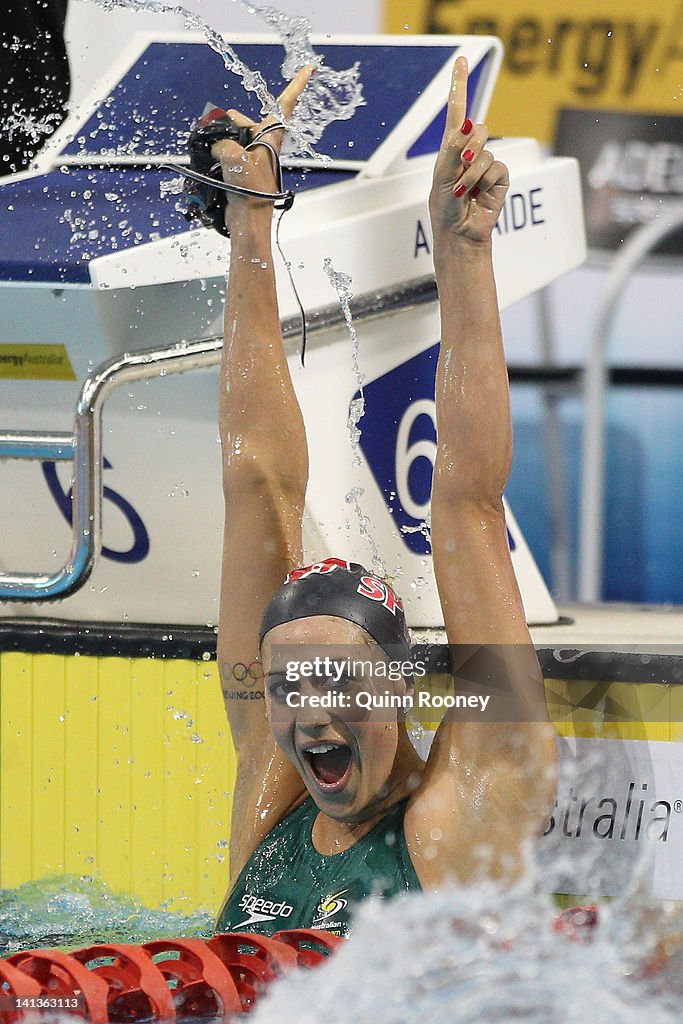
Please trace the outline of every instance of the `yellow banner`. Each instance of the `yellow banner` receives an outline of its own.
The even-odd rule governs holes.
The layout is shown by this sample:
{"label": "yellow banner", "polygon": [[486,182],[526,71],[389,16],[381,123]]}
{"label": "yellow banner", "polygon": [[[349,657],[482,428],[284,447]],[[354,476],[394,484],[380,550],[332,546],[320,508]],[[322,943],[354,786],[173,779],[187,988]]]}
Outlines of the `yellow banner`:
{"label": "yellow banner", "polygon": [[0,379],[49,380],[76,380],[65,346],[57,344],[0,344]]}
{"label": "yellow banner", "polygon": [[488,120],[492,134],[531,136],[549,142],[553,140],[557,111],[566,107],[675,114],[683,113],[683,0],[537,0],[385,0],[385,24],[388,32],[499,36],[506,49]]}

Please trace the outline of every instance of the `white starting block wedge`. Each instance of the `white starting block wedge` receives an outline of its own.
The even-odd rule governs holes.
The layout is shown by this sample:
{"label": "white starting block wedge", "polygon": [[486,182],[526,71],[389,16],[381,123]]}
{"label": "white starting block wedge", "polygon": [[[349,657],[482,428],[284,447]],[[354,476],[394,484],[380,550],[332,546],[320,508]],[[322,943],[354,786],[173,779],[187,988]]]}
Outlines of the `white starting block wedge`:
{"label": "white starting block wedge", "polygon": [[[326,167],[312,165],[290,172],[288,183],[298,195],[282,222],[281,242],[308,317],[338,302],[323,265],[351,276],[354,296],[376,296],[384,314],[358,323],[359,364],[364,380],[365,409],[356,466],[347,427],[350,404],[359,394],[348,331],[337,325],[310,335],[305,369],[293,341],[290,366],[306,420],[312,465],[306,524],[307,554],[315,558],[338,554],[370,564],[379,557],[405,601],[410,624],[417,628],[442,626],[425,525],[435,445],[433,392],[439,320],[435,303],[393,304],[397,295],[433,274],[427,204],[433,163],[445,117],[444,100],[455,54],[467,54],[471,70],[469,113],[474,120],[484,120],[500,61],[500,43],[490,37],[427,37],[313,38],[329,67],[344,68],[359,60],[365,101],[352,119],[331,124],[316,149],[332,158]],[[246,105],[242,90],[199,36],[137,37],[88,102],[71,115],[39,158],[37,169],[0,186],[12,214],[1,227],[0,302],[16,332],[3,338],[20,353],[38,343],[61,347],[75,379],[0,379],[4,430],[63,430],[69,427],[79,379],[111,355],[214,337],[222,332],[222,304],[230,243],[206,228],[187,230],[173,197],[161,197],[159,184],[173,176],[158,166],[182,158],[187,131],[208,100],[225,107]],[[216,419],[217,370],[204,370],[124,388],[106,406],[104,444],[104,550],[86,587],[54,605],[0,604],[4,615],[47,614],[76,619],[198,623],[216,622],[223,512]],[[496,140],[491,147],[510,166],[512,185],[493,243],[501,308],[510,305],[583,262],[585,249],[578,169],[572,159],[543,158],[534,140]],[[68,466],[12,462],[0,466],[0,569],[43,571],[68,548]],[[530,623],[554,622],[558,614],[509,508],[510,546]],[[243,37],[230,40],[247,64],[258,69],[277,93],[282,49],[270,39]],[[299,310],[284,266],[277,269],[282,318],[295,319]]]}

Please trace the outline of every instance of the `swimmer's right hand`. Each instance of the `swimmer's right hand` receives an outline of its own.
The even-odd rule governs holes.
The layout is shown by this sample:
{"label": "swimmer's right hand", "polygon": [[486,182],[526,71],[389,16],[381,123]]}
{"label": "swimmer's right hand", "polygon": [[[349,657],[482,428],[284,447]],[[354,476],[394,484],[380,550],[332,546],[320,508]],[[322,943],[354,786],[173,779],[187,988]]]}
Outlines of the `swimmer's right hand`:
{"label": "swimmer's right hand", "polygon": [[496,160],[491,152],[485,148],[489,131],[484,123],[475,125],[466,116],[468,76],[468,65],[464,56],[455,59],[448,101],[446,126],[435,165],[433,183],[429,202],[435,249],[441,250],[444,242],[464,239],[468,245],[484,243],[490,247],[492,233],[498,220],[509,186],[509,175],[506,165]]}
{"label": "swimmer's right hand", "polygon": [[[220,161],[224,182],[255,191],[270,193],[276,191],[277,181],[271,153],[263,146],[255,146],[247,151],[235,141],[225,139],[215,144],[211,151],[213,158]],[[250,127],[256,133],[269,125],[289,121],[299,99],[315,70],[315,65],[309,65],[299,71],[278,98],[279,111],[272,113],[259,123],[255,122],[239,111],[233,109],[227,112],[232,120],[240,127]],[[226,226],[230,232],[235,220],[248,210],[273,212],[271,201],[231,194],[225,212]],[[269,132],[264,139],[279,153],[284,135],[284,129]]]}

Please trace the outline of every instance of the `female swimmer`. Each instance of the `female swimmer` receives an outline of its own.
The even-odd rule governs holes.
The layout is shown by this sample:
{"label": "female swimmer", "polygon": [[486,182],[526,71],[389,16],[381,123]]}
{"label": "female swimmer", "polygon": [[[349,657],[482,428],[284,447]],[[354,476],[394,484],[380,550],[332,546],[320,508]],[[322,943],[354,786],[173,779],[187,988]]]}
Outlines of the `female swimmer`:
{"label": "female swimmer", "polygon": [[[220,401],[225,520],[218,656],[237,762],[232,823],[231,885],[218,922],[219,930],[254,930],[268,935],[283,928],[317,927],[346,935],[353,904],[372,895],[438,887],[450,878],[463,883],[485,875],[510,882],[523,872],[526,849],[546,823],[555,789],[555,739],[546,719],[543,686],[511,562],[502,501],[512,450],[508,387],[491,256],[491,236],[509,186],[507,169],[486,149],[487,129],[466,117],[467,62],[458,57],[453,71],[445,132],[435,166],[430,208],[442,330],[436,385],[438,444],[431,503],[433,560],[449,645],[468,645],[466,677],[493,690],[492,714],[468,722],[453,708],[445,714],[425,764],[413,750],[401,710],[349,709],[354,693],[379,689],[372,668],[410,651],[401,603],[386,583],[357,565],[333,558],[302,569],[302,520],[308,469],[306,436],[283,348],[271,249],[272,203],[232,194],[225,214],[231,240]],[[212,147],[226,182],[269,194],[277,189],[269,150],[224,140]],[[310,651],[366,652],[367,668],[338,676],[331,669],[305,674]],[[305,68],[279,97],[284,116],[289,118],[314,69]],[[399,698],[410,693],[410,676],[385,673],[380,691]],[[300,651],[299,676],[290,676],[292,651]],[[230,116],[241,126],[259,127],[236,111]],[[279,147],[283,132],[271,130],[267,140]]]}

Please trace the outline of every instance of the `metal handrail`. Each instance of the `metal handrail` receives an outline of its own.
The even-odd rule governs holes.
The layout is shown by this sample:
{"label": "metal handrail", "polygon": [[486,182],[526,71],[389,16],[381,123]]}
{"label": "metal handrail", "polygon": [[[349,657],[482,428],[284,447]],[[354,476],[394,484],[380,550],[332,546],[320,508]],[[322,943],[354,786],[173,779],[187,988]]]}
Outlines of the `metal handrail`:
{"label": "metal handrail", "polygon": [[0,600],[44,600],[67,596],[83,586],[90,576],[101,547],[102,478],[101,414],[104,403],[114,389],[124,383],[160,375],[162,371],[176,373],[214,364],[220,358],[221,338],[164,349],[128,354],[107,361],[86,379],[77,400],[73,436],[6,431],[0,434],[0,458],[55,459],[71,459],[73,463],[72,516],[72,538],[70,554],[65,564],[53,574],[0,572]]}
{"label": "metal handrail", "polygon": [[[112,392],[123,383],[213,366],[221,360],[222,337],[177,344],[171,347],[128,353],[104,362],[85,380],[76,405],[73,434],[11,431],[0,432],[0,458],[73,460],[72,515],[72,536],[70,554],[65,564],[53,574],[0,572],[0,600],[33,601],[62,598],[76,591],[87,582],[101,549],[102,501],[102,454],[101,417],[103,405]],[[435,278],[430,275],[356,297],[349,303],[354,320],[361,322],[388,316],[437,301]],[[306,331],[312,335],[346,324],[341,304],[334,303],[311,312],[306,319]],[[291,341],[301,336],[303,324],[300,317],[294,316],[281,321],[282,337]]]}
{"label": "metal handrail", "polygon": [[644,225],[631,235],[612,264],[588,349],[583,389],[585,414],[583,433],[579,520],[579,553],[578,596],[580,601],[592,603],[602,599],[605,479],[605,395],[608,383],[606,356],[607,343],[619,302],[629,277],[658,244],[683,225],[683,208],[664,223],[658,220]]}

